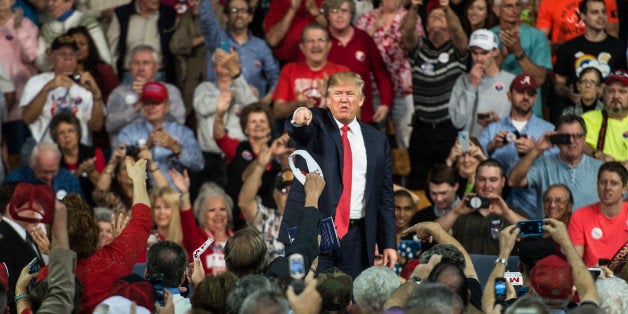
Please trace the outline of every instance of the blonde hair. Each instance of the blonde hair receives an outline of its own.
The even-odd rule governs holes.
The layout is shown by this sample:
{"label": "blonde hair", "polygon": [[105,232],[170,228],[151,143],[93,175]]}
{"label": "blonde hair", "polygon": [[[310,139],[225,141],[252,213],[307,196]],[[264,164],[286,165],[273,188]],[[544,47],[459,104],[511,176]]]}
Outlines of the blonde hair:
{"label": "blonde hair", "polygon": [[168,228],[167,234],[163,235],[165,240],[174,242],[182,246],[183,235],[180,216],[179,211],[179,193],[173,189],[169,187],[160,187],[152,190],[150,194],[150,201],[152,205],[156,204],[157,198],[161,198],[172,211],[170,222]]}

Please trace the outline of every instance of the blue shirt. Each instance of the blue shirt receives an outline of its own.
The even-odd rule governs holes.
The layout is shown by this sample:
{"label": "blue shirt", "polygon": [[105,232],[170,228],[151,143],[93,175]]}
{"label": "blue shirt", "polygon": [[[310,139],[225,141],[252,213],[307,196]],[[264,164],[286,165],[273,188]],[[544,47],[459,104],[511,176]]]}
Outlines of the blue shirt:
{"label": "blue shirt", "polygon": [[[519,25],[520,40],[523,50],[530,60],[536,65],[545,68],[549,71],[552,70],[551,52],[548,40],[546,36],[542,32],[535,28],[531,27],[526,24]],[[509,54],[504,60],[501,67],[502,70],[516,75],[524,73],[518,62],[515,58],[513,54]],[[539,85],[537,89],[537,96],[536,101],[533,107],[533,111],[536,116],[542,118],[542,104],[541,89]],[[497,35],[499,35],[500,29],[498,25],[491,29]],[[504,47],[500,40],[499,45],[500,50]]]}
{"label": "blue shirt", "polygon": [[[584,154],[580,162],[577,166],[573,167],[560,160],[559,153],[553,154],[537,158],[526,175],[528,182],[528,186],[535,189],[538,196],[540,196],[551,184],[562,183],[568,186],[574,197],[573,211],[582,207],[599,201],[596,187],[597,185],[597,174],[602,162]],[[537,198],[538,208],[543,209],[543,205],[542,196]]]}
{"label": "blue shirt", "polygon": [[[84,195],[77,177],[64,168],[59,168],[58,172],[54,179],[53,178],[52,186],[55,192],[61,191],[62,190],[68,193],[74,192],[79,194],[81,198],[85,199]],[[4,182],[25,182],[33,184],[46,184],[35,177],[33,170],[27,165],[22,165],[11,172],[5,178]]]}
{"label": "blue shirt", "polygon": [[[489,124],[484,130],[479,140],[485,155],[498,161],[504,169],[504,172],[507,176],[513,168],[521,159],[515,147],[514,142],[496,149],[490,155],[487,149],[488,144],[501,130],[514,131],[518,129],[512,124],[512,119],[509,114],[507,117],[496,122]],[[537,194],[532,188],[528,187],[516,188],[512,189],[508,202],[514,206],[521,208],[529,215],[531,219],[542,218],[544,214],[543,207],[537,208]],[[532,115],[520,133],[532,138],[536,142],[547,132],[554,130],[554,125],[533,115]],[[546,155],[558,152],[558,147],[544,151],[544,155]]]}
{"label": "blue shirt", "polygon": [[[203,169],[204,165],[204,161],[202,153],[192,131],[184,125],[175,122],[167,121],[162,126],[167,133],[181,145],[182,150],[177,159],[184,167],[192,171],[199,171]],[[153,128],[151,124],[144,120],[138,123],[128,125],[121,130],[115,148],[122,143],[129,145],[137,145],[138,141],[142,139],[148,141]],[[158,165],[161,171],[166,177],[173,188],[174,186],[168,172],[169,167],[168,162],[169,157],[174,156],[172,150],[159,146],[153,146],[151,149],[153,159]]]}
{"label": "blue shirt", "polygon": [[274,89],[280,74],[280,69],[278,63],[274,58],[272,52],[265,41],[250,34],[248,39],[244,44],[239,44],[236,40],[232,38],[228,30],[221,28],[216,18],[212,2],[208,0],[202,0],[199,9],[199,14],[201,27],[201,31],[203,35],[207,53],[207,80],[216,83],[216,75],[212,58],[215,50],[220,48],[221,43],[228,42],[230,47],[237,51],[239,55],[242,67],[241,72],[247,82],[258,90],[258,97],[261,98]]}

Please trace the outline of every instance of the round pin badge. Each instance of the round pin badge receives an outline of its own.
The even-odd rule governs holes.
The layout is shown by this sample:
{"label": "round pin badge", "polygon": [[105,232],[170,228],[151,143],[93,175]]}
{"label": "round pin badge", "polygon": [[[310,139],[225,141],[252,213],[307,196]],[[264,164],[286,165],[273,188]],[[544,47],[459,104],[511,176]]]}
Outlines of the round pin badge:
{"label": "round pin badge", "polygon": [[135,104],[137,101],[138,100],[138,96],[134,93],[133,94],[129,94],[125,96],[125,103],[128,104]]}
{"label": "round pin badge", "polygon": [[449,59],[449,55],[446,53],[444,52],[440,54],[438,58],[439,62],[444,63],[448,63]]}

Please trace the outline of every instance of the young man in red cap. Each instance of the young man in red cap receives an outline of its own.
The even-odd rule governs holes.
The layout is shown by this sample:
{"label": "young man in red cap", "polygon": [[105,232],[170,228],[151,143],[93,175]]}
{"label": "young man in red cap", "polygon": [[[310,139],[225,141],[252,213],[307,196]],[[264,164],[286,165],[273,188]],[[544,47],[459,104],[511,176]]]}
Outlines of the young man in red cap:
{"label": "young man in red cap", "polygon": [[139,102],[142,107],[143,117],[140,122],[128,125],[121,130],[116,145],[137,146],[141,149],[145,147],[150,149],[154,160],[159,166],[148,170],[152,173],[160,170],[167,178],[173,187],[172,182],[168,174],[168,169],[181,166],[192,171],[200,171],[204,165],[204,160],[201,151],[192,131],[182,124],[167,120],[167,114],[170,108],[170,101],[167,87],[162,83],[154,81],[146,83],[143,87]]}
{"label": "young man in red cap", "polygon": [[[479,141],[486,155],[498,161],[504,168],[505,173],[509,173],[519,160],[534,147],[536,141],[542,137],[544,133],[554,130],[554,125],[532,114],[532,107],[537,97],[536,90],[537,86],[534,77],[524,74],[520,74],[514,78],[510,84],[510,90],[506,93],[511,106],[509,114],[498,121],[487,126],[482,133]],[[512,189],[509,201],[515,206],[523,209],[530,217],[535,219],[543,217],[543,208],[537,208],[536,194],[532,189]],[[553,149],[543,153],[547,154],[557,151]]]}

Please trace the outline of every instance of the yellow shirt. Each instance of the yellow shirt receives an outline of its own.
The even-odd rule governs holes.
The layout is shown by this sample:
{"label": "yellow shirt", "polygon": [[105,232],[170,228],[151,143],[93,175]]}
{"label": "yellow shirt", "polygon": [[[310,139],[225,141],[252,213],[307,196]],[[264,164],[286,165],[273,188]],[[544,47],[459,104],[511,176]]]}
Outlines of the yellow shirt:
{"label": "yellow shirt", "polygon": [[[623,161],[628,160],[628,115],[624,119],[620,120],[609,118],[607,125],[606,134],[603,152],[619,161]],[[584,119],[587,131],[586,138],[586,143],[596,149],[603,118],[601,110],[594,110],[586,113],[581,117]]]}

